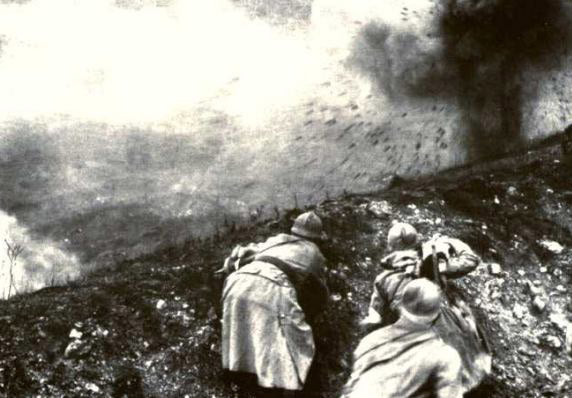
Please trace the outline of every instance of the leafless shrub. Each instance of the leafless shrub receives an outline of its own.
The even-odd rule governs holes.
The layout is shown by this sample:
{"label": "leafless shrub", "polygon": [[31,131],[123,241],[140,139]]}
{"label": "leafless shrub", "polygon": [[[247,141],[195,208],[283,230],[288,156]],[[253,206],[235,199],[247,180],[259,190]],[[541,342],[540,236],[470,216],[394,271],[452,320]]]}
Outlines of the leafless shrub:
{"label": "leafless shrub", "polygon": [[17,259],[24,249],[23,246],[14,243],[10,244],[7,239],[5,239],[6,249],[7,256],[9,260],[9,283],[8,294],[7,298],[9,299],[11,297],[12,287],[13,287],[16,294],[18,293],[15,285],[14,280],[13,270],[15,265],[16,265]]}

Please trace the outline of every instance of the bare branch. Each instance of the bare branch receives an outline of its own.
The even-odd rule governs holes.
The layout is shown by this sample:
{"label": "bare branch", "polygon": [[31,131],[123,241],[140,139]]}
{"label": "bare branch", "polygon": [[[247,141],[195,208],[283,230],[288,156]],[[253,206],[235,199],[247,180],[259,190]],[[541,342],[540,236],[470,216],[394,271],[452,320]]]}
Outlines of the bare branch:
{"label": "bare branch", "polygon": [[7,239],[3,239],[7,247],[6,251],[8,258],[10,262],[9,267],[9,278],[8,300],[11,296],[12,288],[14,288],[15,293],[18,294],[18,292],[14,281],[13,268],[19,255],[23,252],[24,249],[22,245],[16,244],[10,244]]}

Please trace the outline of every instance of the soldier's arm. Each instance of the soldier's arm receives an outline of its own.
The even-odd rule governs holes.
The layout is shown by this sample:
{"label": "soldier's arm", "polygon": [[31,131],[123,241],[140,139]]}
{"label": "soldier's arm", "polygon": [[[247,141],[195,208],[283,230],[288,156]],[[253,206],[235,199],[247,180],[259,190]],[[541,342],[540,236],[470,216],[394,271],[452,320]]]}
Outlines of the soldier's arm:
{"label": "soldier's arm", "polygon": [[225,259],[223,267],[216,273],[224,273],[227,275],[237,270],[243,266],[248,264],[253,261],[254,257],[258,252],[272,243],[273,238],[269,238],[266,242],[258,243],[250,243],[245,246],[238,245],[234,247],[230,255]]}
{"label": "soldier's arm", "polygon": [[309,318],[313,318],[315,316],[325,308],[329,299],[329,290],[324,279],[314,274],[309,274],[305,279],[302,287],[301,288],[301,296],[298,298],[301,306]]}
{"label": "soldier's arm", "polygon": [[[307,269],[307,272],[294,274],[292,277],[291,282],[299,285],[296,289],[299,303],[310,321],[320,312],[324,310],[329,300],[329,290],[326,282],[327,278],[326,260],[318,249],[312,262],[312,266]],[[298,282],[294,281],[298,278]]]}
{"label": "soldier's arm", "polygon": [[370,304],[368,310],[368,316],[359,323],[363,326],[381,324],[382,322],[382,317],[383,309],[385,305],[385,299],[383,295],[380,291],[381,274],[376,279],[373,285],[373,292],[370,300]]}
{"label": "soldier's arm", "polygon": [[465,275],[471,272],[479,265],[481,260],[479,256],[473,252],[471,248],[466,243],[454,238],[447,238],[447,242],[451,247],[453,252],[449,258],[448,266],[444,274],[451,278],[457,278]]}

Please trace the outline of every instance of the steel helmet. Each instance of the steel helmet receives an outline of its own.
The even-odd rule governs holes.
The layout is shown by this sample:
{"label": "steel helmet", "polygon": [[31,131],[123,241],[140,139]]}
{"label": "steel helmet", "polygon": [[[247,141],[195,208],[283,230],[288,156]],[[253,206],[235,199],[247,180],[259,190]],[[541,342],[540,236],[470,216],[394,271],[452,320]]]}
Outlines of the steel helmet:
{"label": "steel helmet", "polygon": [[421,278],[413,280],[406,285],[401,302],[400,311],[401,315],[410,320],[416,323],[423,323],[428,324],[434,321],[440,313],[440,307],[442,298],[440,289],[437,285],[425,278]]}
{"label": "steel helmet", "polygon": [[405,223],[398,222],[393,225],[390,229],[388,233],[387,240],[387,245],[389,250],[401,250],[414,248],[418,241],[418,234],[416,230],[412,225]]}
{"label": "steel helmet", "polygon": [[291,229],[291,232],[297,235],[308,238],[315,239],[323,239],[325,235],[322,228],[322,222],[320,218],[312,211],[306,212],[298,216],[295,220]]}

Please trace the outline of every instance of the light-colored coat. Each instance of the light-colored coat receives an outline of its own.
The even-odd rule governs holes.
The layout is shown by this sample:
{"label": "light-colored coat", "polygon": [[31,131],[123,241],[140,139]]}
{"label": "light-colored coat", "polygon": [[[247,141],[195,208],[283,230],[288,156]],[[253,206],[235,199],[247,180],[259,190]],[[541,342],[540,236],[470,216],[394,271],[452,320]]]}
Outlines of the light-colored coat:
{"label": "light-colored coat", "polygon": [[354,353],[354,363],[351,376],[344,389],[343,398],[424,398],[428,397],[449,398],[462,398],[462,392],[460,376],[461,360],[457,351],[442,342],[430,325],[414,323],[402,317],[394,324],[370,333],[360,343]]}
{"label": "light-colored coat", "polygon": [[[421,255],[417,250],[399,250],[391,253],[382,260],[382,265],[387,269],[376,277],[370,303],[368,315],[364,323],[389,325],[397,320],[399,307],[404,288],[409,281],[418,277],[420,265],[422,260]],[[480,262],[480,258],[464,242],[453,238],[444,237],[438,242],[440,246],[447,246],[453,248],[455,253],[443,252],[446,262],[439,262],[440,273],[451,278],[458,278],[467,274],[474,270]],[[425,248],[431,245],[426,244],[423,250],[423,257],[430,256],[430,251]]]}
{"label": "light-colored coat", "polygon": [[[485,339],[478,328],[476,319],[469,306],[459,298],[452,300],[445,295],[445,299],[441,309],[442,314],[435,324],[435,330],[444,341],[458,351],[462,360],[462,382],[463,392],[467,392],[477,386],[491,370],[492,360],[489,348]],[[371,298],[368,316],[363,322],[367,324],[378,324],[386,326],[395,322],[398,318],[403,293],[408,282],[418,277],[416,274],[421,257],[412,250],[394,252],[384,258],[385,266],[392,269],[385,270],[375,279],[373,293]],[[477,267],[480,260],[467,245],[456,239],[447,238],[456,245],[456,255],[449,256],[442,272],[453,278],[459,277],[467,274]]]}
{"label": "light-colored coat", "polygon": [[[313,291],[303,293],[321,295],[315,299],[323,302],[327,292],[323,278],[325,259],[315,244],[307,240],[287,234],[280,234],[259,245],[250,245],[248,249],[257,253],[253,261],[232,274],[226,279],[223,292],[222,359],[224,369],[257,374],[259,386],[270,388],[280,388],[290,390],[299,390],[303,388],[314,355],[315,347],[311,328],[307,322],[307,317],[300,305],[298,294],[306,285],[294,286],[301,281],[311,278],[320,282],[319,287]],[[289,274],[295,278],[295,282],[276,266],[256,259],[263,256],[267,256],[279,259],[289,266]]]}

